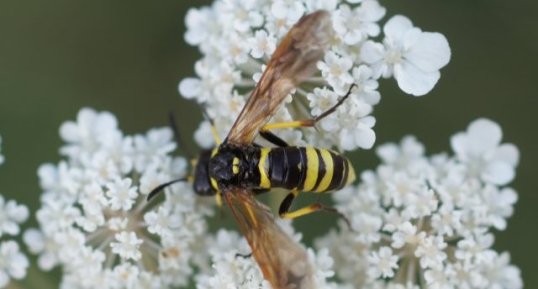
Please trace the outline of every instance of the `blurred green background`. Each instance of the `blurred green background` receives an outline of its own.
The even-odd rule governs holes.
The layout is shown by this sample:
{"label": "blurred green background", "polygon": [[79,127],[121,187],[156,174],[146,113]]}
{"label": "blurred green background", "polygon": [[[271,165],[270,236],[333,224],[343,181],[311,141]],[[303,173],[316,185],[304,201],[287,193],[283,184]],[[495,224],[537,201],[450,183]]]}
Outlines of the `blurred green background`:
{"label": "blurred green background", "polygon": [[[201,118],[200,111],[196,105],[180,98],[177,91],[178,80],[193,74],[193,63],[199,56],[196,49],[186,45],[183,40],[185,13],[189,7],[205,5],[211,1],[178,0],[130,1],[95,0],[89,1],[55,0],[42,1],[2,0],[0,4],[0,134],[4,138],[3,152],[8,161],[0,168],[0,193],[29,205],[33,211],[39,206],[39,188],[36,175],[37,166],[45,162],[57,162],[59,145],[58,127],[64,121],[74,119],[79,109],[84,106],[113,112],[119,119],[121,128],[128,133],[144,132],[149,128],[167,125],[166,115],[170,110],[180,115],[180,130],[185,136],[191,134]],[[532,174],[532,165],[538,165],[537,135],[538,83],[536,71],[538,64],[538,1],[474,0],[409,0],[405,1],[381,1],[387,8],[389,17],[395,14],[406,14],[417,26],[427,31],[438,31],[447,36],[452,49],[452,61],[442,72],[442,78],[434,90],[426,97],[416,98],[401,93],[393,80],[381,82],[382,104],[376,108],[378,143],[397,141],[405,134],[415,134],[427,147],[429,153],[449,150],[449,136],[466,128],[469,122],[479,117],[488,117],[500,123],[504,132],[504,141],[515,143],[521,151],[521,161],[513,187],[519,192],[520,199],[506,231],[496,233],[496,249],[511,252],[513,263],[521,268],[526,288],[538,288],[538,275],[533,272],[537,258],[538,232],[535,222],[538,218],[537,177]],[[372,151],[353,155],[357,169],[372,168],[378,163]],[[32,273],[32,278],[21,283],[21,288],[44,288],[47,276]],[[300,220],[300,228],[328,218],[321,214]],[[307,238],[315,233],[306,229]],[[193,149],[194,143],[188,140]]]}

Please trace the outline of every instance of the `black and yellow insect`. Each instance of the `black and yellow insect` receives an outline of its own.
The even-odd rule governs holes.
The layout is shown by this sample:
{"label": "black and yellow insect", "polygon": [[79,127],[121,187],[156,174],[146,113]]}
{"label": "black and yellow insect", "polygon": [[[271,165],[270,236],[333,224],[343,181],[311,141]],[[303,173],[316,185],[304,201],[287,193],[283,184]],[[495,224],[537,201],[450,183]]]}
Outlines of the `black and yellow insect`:
{"label": "black and yellow insect", "polygon": [[[282,123],[267,124],[284,100],[298,84],[310,77],[316,70],[316,64],[323,56],[333,36],[332,26],[329,13],[325,11],[318,11],[302,17],[286,35],[269,61],[261,78],[227,136],[216,148],[202,152],[194,169],[193,187],[198,195],[216,195],[229,206],[252,250],[252,253],[264,275],[274,289],[282,289],[293,288],[298,289],[315,288],[311,268],[305,250],[288,237],[276,224],[269,209],[254,199],[254,194],[267,191],[272,188],[283,188],[291,191],[281,204],[279,212],[282,217],[294,218],[324,209],[335,210],[318,203],[290,212],[293,199],[301,192],[324,192],[339,189],[355,180],[355,173],[349,161],[344,157],[329,150],[311,147],[295,147],[289,145],[270,131],[274,129],[296,127],[312,127],[321,119],[333,112],[350,94],[352,89],[333,107],[316,118]],[[261,147],[253,142],[258,134],[274,144],[275,148]],[[159,190],[170,183],[158,187],[149,195],[152,196]]]}

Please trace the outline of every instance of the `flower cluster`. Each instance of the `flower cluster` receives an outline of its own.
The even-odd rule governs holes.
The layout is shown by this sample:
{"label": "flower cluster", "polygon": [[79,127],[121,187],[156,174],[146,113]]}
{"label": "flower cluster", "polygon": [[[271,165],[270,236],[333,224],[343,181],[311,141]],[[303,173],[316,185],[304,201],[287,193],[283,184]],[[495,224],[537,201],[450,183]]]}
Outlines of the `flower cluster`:
{"label": "flower cluster", "polygon": [[144,135],[125,136],[118,128],[116,119],[111,113],[82,109],[79,113],[76,122],[68,121],[61,126],[60,133],[65,143],[60,152],[65,158],[57,164],[46,164],[41,166],[38,171],[42,192],[41,207],[36,214],[40,229],[31,229],[25,232],[24,239],[32,252],[39,255],[38,264],[41,269],[48,270],[58,265],[62,267],[64,272],[61,288],[165,288],[187,284],[196,259],[193,255],[194,248],[207,229],[205,217],[213,212],[208,206],[198,202],[189,183],[183,182],[173,186],[167,191],[162,201],[146,202],[147,194],[154,188],[163,183],[186,175],[186,160],[169,155],[175,148],[170,129],[152,129]]}
{"label": "flower cluster", "polygon": [[467,131],[458,133],[450,139],[455,155],[443,153],[428,157],[424,155],[424,147],[412,136],[405,137],[400,144],[385,144],[376,151],[383,163],[374,171],[367,171],[362,174],[360,184],[335,193],[334,197],[338,209],[350,218],[354,232],[343,226],[340,232],[333,231],[327,236],[317,241],[319,246],[331,248],[330,252],[335,260],[335,270],[341,279],[352,283],[357,288],[491,288],[520,289],[522,285],[519,269],[511,265],[508,253],[497,253],[492,248],[494,240],[491,229],[504,230],[506,226],[506,219],[511,216],[518,196],[513,189],[504,186],[513,180],[515,167],[518,162],[518,149],[511,144],[501,143],[502,131],[496,123],[486,119],[478,119],[470,124]]}
{"label": "flower cluster", "polygon": [[[203,271],[196,276],[197,289],[207,289],[226,288],[247,289],[252,288],[267,289],[271,289],[270,284],[264,279],[261,271],[254,258],[240,256],[252,251],[245,239],[240,237],[237,233],[221,229],[212,238],[208,239],[206,244],[212,265],[212,269]],[[317,288],[336,289],[350,289],[351,287],[327,281],[327,279],[334,276],[334,271],[332,271],[333,261],[326,249],[322,249],[317,252],[309,248],[307,251],[310,263],[313,265],[314,269],[313,275]],[[299,242],[302,235],[294,233],[290,223],[282,221],[278,223],[295,241]]]}
{"label": "flower cluster", "polygon": [[[146,197],[152,189],[169,180],[186,176],[187,172],[185,159],[170,157],[170,153],[175,147],[170,129],[152,129],[146,135],[124,136],[117,126],[117,119],[109,112],[97,112],[87,108],[80,111],[76,121],[68,121],[61,126],[60,133],[65,144],[60,150],[65,159],[56,165],[46,164],[39,168],[38,173],[42,190],[41,207],[36,213],[39,229],[29,229],[24,234],[24,240],[31,252],[38,255],[38,266],[43,270],[49,270],[56,266],[61,266],[64,273],[60,288],[184,288],[194,278],[199,289],[216,288],[270,288],[253,257],[236,257],[237,254],[248,254],[251,250],[245,240],[236,233],[222,230],[214,235],[208,234],[206,218],[213,214],[213,209],[195,194],[190,183],[181,182],[169,188],[161,202],[147,202]],[[326,280],[335,274],[331,269],[333,262],[327,250],[314,251],[309,249],[308,253],[314,269],[315,282],[323,288],[338,288]],[[294,233],[290,222],[281,222],[281,228],[299,242],[301,236]],[[6,221],[5,226],[0,223],[0,232],[9,231],[15,235],[19,229]]]}
{"label": "flower cluster", "polygon": [[[373,146],[375,139],[373,109],[379,102],[378,79],[393,77],[404,92],[414,95],[424,95],[432,89],[440,77],[440,69],[447,64],[450,58],[450,49],[447,41],[442,34],[423,31],[415,26],[405,16],[395,16],[389,19],[381,30],[380,21],[387,11],[375,0],[351,1],[329,0],[272,1],[264,0],[217,0],[209,7],[189,10],[186,17],[187,32],[184,39],[191,45],[198,46],[203,56],[195,65],[196,77],[186,78],[180,82],[179,91],[185,98],[194,99],[205,106],[210,117],[214,119],[219,133],[225,135],[233,123],[269,59],[284,35],[302,16],[320,9],[328,11],[331,15],[334,36],[324,58],[317,63],[318,71],[296,90],[293,101],[285,106],[273,117],[273,121],[289,121],[318,115],[336,103],[352,84],[358,85],[348,102],[320,123],[318,129],[288,130],[278,133],[286,140],[295,145],[307,143],[317,146],[328,147],[334,146],[342,150],[368,149]],[[203,123],[196,134],[201,145],[212,146],[208,125]]]}
{"label": "flower cluster", "polygon": [[[9,284],[11,279],[21,279],[25,277],[29,262],[26,256],[21,251],[17,242],[13,240],[4,240],[4,236],[15,236],[20,233],[20,229],[19,225],[26,221],[29,215],[28,207],[18,204],[12,200],[7,200],[0,194],[0,288],[4,288]],[[0,165],[4,160],[3,155],[0,155]],[[0,146],[1,144],[1,136],[0,138]]]}

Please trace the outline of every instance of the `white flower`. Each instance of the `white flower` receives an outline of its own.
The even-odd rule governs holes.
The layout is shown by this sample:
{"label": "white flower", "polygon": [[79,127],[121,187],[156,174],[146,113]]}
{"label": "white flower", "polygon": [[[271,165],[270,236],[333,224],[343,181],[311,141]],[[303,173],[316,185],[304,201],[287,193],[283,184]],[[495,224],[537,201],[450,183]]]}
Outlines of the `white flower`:
{"label": "white flower", "polygon": [[274,0],[271,6],[271,12],[273,16],[279,19],[285,19],[292,22],[292,23],[297,22],[304,13],[305,9],[304,5],[301,1],[291,0]]}
{"label": "white flower", "polygon": [[[323,112],[322,108],[328,108],[326,104],[333,104],[346,93],[352,83],[357,86],[345,104],[317,125],[318,131],[310,128],[288,129],[276,133],[293,145],[306,144],[323,147],[334,147],[340,150],[371,149],[376,139],[374,128],[376,120],[372,115],[374,108],[380,101],[377,79],[380,75],[381,63],[395,72],[396,78],[408,86],[417,80],[407,64],[412,63],[427,79],[432,74],[438,79],[439,62],[449,57],[439,58],[433,56],[430,50],[434,49],[440,34],[424,32],[417,28],[404,26],[419,36],[406,50],[403,65],[385,65],[383,61],[385,47],[381,44],[378,50],[367,48],[372,45],[370,41],[380,33],[380,21],[386,10],[377,0],[347,1],[347,5],[341,0],[282,0],[272,1],[250,0],[217,0],[209,7],[189,10],[186,17],[187,32],[184,37],[188,43],[198,47],[203,57],[194,66],[196,77],[187,77],[180,81],[179,92],[183,97],[195,100],[204,106],[207,113],[214,122],[219,135],[226,135],[265,68],[265,64],[287,32],[302,16],[320,9],[326,10],[331,16],[330,24],[335,32],[328,40],[328,48],[323,58],[319,59],[316,71],[294,90],[292,101],[287,101],[273,117],[272,122],[276,122],[284,116],[290,120],[308,119]],[[206,149],[213,145],[207,124],[203,123],[195,133],[195,139]],[[394,21],[385,25],[386,43],[398,43],[404,37],[388,28],[400,25]],[[374,51],[374,57],[360,58],[364,51]]]}
{"label": "white flower", "polygon": [[108,112],[98,113],[88,108],[82,108],[77,117],[77,122],[65,122],[60,128],[60,134],[63,140],[68,144],[60,149],[63,154],[74,158],[81,159],[85,156],[84,152],[94,152],[101,146],[106,144],[112,140],[119,132],[117,129],[117,122],[114,116]]}
{"label": "white flower", "polygon": [[219,9],[224,19],[229,19],[230,23],[234,29],[240,32],[245,32],[252,28],[260,26],[263,22],[263,18],[261,14],[257,11],[255,6],[259,4],[259,0],[229,0],[223,1]]}
{"label": "white flower", "polygon": [[138,238],[135,232],[124,232],[119,233],[115,235],[116,242],[112,242],[110,245],[112,252],[116,254],[125,259],[132,259],[138,261],[142,256],[142,255],[139,249],[140,245],[144,242]]}
{"label": "white flower", "polygon": [[405,92],[417,96],[424,95],[430,91],[440,78],[440,74],[439,70],[449,62],[450,58],[450,49],[446,39],[441,33],[423,32],[418,28],[414,27],[409,19],[400,15],[391,18],[384,27],[385,38],[382,45],[371,41],[366,42],[361,51],[361,58],[367,63],[371,65],[377,75],[387,78],[394,75],[400,88]]}
{"label": "white flower", "polygon": [[522,280],[520,274],[520,270],[516,267],[510,264],[510,255],[506,253],[499,254],[493,251],[488,251],[488,259],[483,265],[484,274],[488,283],[486,288],[498,289],[505,288],[514,289],[518,289],[523,288]]}
{"label": "white flower", "polygon": [[145,136],[140,135],[133,137],[134,146],[134,150],[137,157],[135,159],[135,169],[141,172],[144,171],[146,166],[150,166],[154,163],[158,163],[166,160],[167,156],[176,149],[176,143],[171,142],[172,136],[172,132],[167,128],[163,128],[159,129],[150,129]]}
{"label": "white flower", "polygon": [[270,57],[276,48],[276,40],[274,36],[270,35],[264,30],[258,30],[255,34],[254,38],[249,40],[249,44],[251,51],[250,53],[252,57],[257,58],[261,58],[265,56]]}
{"label": "white flower", "polygon": [[186,25],[188,29],[185,35],[186,42],[192,45],[197,45],[206,42],[210,37],[214,30],[219,28],[215,21],[209,21],[216,19],[212,13],[213,11],[208,8],[203,8],[199,9],[189,9],[186,15],[185,20]]}
{"label": "white flower", "polygon": [[376,152],[377,154],[383,162],[392,166],[399,169],[405,169],[403,168],[412,169],[417,163],[419,164],[423,162],[423,158],[425,150],[423,145],[418,142],[415,137],[411,136],[405,136],[402,140],[400,145],[395,144],[391,143],[381,145],[377,147]]}
{"label": "white flower", "polygon": [[211,123],[208,121],[204,121],[200,123],[199,128],[195,131],[194,138],[196,142],[201,148],[205,149],[209,149],[215,146],[215,140],[212,134],[211,129]]}
{"label": "white flower", "polygon": [[20,224],[27,220],[29,213],[27,206],[17,204],[15,201],[12,200],[6,201],[1,194],[0,196],[0,238],[3,234],[14,235],[18,235],[20,231],[19,224]]}
{"label": "white flower", "polygon": [[472,122],[467,129],[467,131],[454,135],[451,140],[451,145],[459,160],[464,163],[469,167],[468,172],[471,175],[480,177],[483,181],[491,183],[495,185],[504,185],[512,181],[515,175],[515,166],[517,166],[519,159],[519,153],[516,147],[512,144],[501,144],[502,134],[500,126],[491,120],[482,118]]}
{"label": "white flower", "polygon": [[377,216],[365,213],[354,216],[351,222],[354,228],[361,231],[361,236],[358,236],[357,241],[365,243],[372,243],[377,242],[381,239],[381,235],[379,231],[382,225],[382,219]]}
{"label": "white flower", "polygon": [[[312,115],[316,116],[321,114],[335,105],[338,101],[338,94],[325,87],[321,89],[319,88],[315,88],[312,93],[307,94],[306,96],[310,103],[311,111]],[[335,124],[332,122],[328,122],[324,120],[320,124],[322,128],[328,130],[333,129]]]}
{"label": "white flower", "polygon": [[[198,258],[195,249],[201,241],[207,229],[204,217],[213,213],[210,208],[198,202],[190,183],[180,182],[166,189],[163,197],[146,202],[147,193],[159,184],[187,175],[186,159],[172,157],[170,153],[175,147],[169,129],[153,129],[143,135],[125,136],[117,127],[116,117],[109,113],[101,113],[84,108],[79,114],[79,122],[68,122],[62,126],[69,134],[69,151],[58,165],[46,164],[39,169],[40,183],[42,187],[41,207],[36,214],[39,230],[26,231],[24,238],[32,253],[39,254],[39,268],[47,270],[60,265],[64,271],[60,288],[166,288],[186,285]],[[96,168],[95,164],[106,158],[106,166]],[[102,133],[115,136],[103,138]]]}
{"label": "white flower", "polygon": [[26,271],[29,265],[29,262],[25,255],[21,253],[19,247],[17,243],[13,241],[5,241],[0,243],[0,288],[4,288],[9,282],[11,278],[16,279],[23,279],[26,275]]}
{"label": "white flower", "polygon": [[450,283],[450,278],[452,278],[454,274],[453,270],[447,269],[427,269],[424,274],[424,278],[429,288],[436,289],[450,289],[455,287]]}
{"label": "white flower", "polygon": [[[510,264],[506,257],[498,259],[498,255],[492,248],[494,241],[493,235],[487,232],[493,229],[505,230],[507,218],[512,214],[517,195],[513,188],[496,186],[497,182],[484,182],[481,175],[466,173],[475,165],[457,154],[453,156],[442,154],[429,157],[424,155],[425,149],[414,137],[407,136],[398,144],[384,144],[377,151],[382,163],[376,170],[363,172],[358,187],[349,187],[333,194],[336,208],[350,220],[354,231],[350,231],[341,221],[340,232],[334,231],[316,242],[319,247],[326,247],[335,261],[334,270],[340,279],[353,284],[355,288],[418,288],[427,284],[428,288],[457,288],[461,284],[468,284],[467,288],[522,288],[521,278],[518,269]],[[476,143],[475,150],[481,152],[486,147],[497,148],[499,140],[493,145],[489,142]],[[424,284],[418,283],[417,279],[424,280]]]}
{"label": "white flower", "polygon": [[350,101],[357,100],[362,100],[368,104],[373,106],[378,104],[380,100],[380,95],[378,91],[378,84],[377,80],[373,79],[373,71],[369,67],[365,65],[358,66],[353,68],[352,74],[354,81],[353,83],[356,85],[356,89],[353,90],[354,96]]}
{"label": "white flower", "polygon": [[406,245],[412,248],[418,246],[426,236],[426,232],[417,232],[417,228],[409,222],[405,222],[398,227],[398,231],[392,235],[392,241],[391,246],[398,249]]}
{"label": "white flower", "polygon": [[148,232],[159,235],[161,238],[165,238],[173,236],[173,230],[178,230],[177,226],[181,224],[184,221],[181,219],[181,215],[172,214],[171,208],[166,207],[161,207],[157,209],[157,212],[153,211],[148,212],[144,217],[144,220],[148,226]]}
{"label": "white flower", "polygon": [[340,5],[334,16],[334,29],[343,39],[344,43],[348,45],[355,45],[370,37],[375,37],[380,33],[380,29],[377,23],[385,14],[385,8],[379,5],[378,1],[372,0],[364,1],[362,5],[352,9],[347,5]]}
{"label": "white flower", "polygon": [[[220,229],[209,243],[204,245],[208,250],[212,263],[211,269],[196,276],[197,289],[218,289],[223,288],[246,289],[254,288],[267,289],[271,289],[269,282],[264,279],[261,271],[258,265],[252,256],[246,257],[237,255],[244,255],[252,251],[245,239],[240,237],[237,233]],[[332,270],[333,260],[328,254],[327,250],[321,250],[317,253],[310,249],[306,252],[315,270],[313,273],[317,288],[326,288],[330,289],[343,288],[347,288],[328,281],[326,280],[335,274]],[[279,222],[287,233],[294,233],[289,223]],[[293,239],[299,242],[300,236],[294,236]]]}
{"label": "white flower", "polygon": [[42,232],[36,229],[29,229],[24,232],[23,237],[24,242],[28,248],[31,253],[36,254],[41,254],[38,258],[38,265],[40,269],[47,271],[51,270],[55,266],[59,263],[58,252],[60,249],[57,244],[57,243],[50,239],[46,239]]}
{"label": "white flower", "polygon": [[462,211],[458,209],[454,209],[453,205],[447,203],[442,205],[438,211],[432,215],[432,225],[439,233],[444,234],[448,236],[452,236],[456,231],[460,231],[462,227],[461,219],[462,217]]}
{"label": "white flower", "polygon": [[398,268],[397,261],[398,263],[398,256],[393,255],[392,249],[388,247],[382,247],[376,252],[372,252],[369,257],[368,261],[371,265],[370,269],[368,270],[368,274],[373,278],[380,278],[378,277],[386,278],[390,278],[394,276],[394,270]]}
{"label": "white flower", "polygon": [[138,196],[137,191],[137,187],[131,187],[132,180],[128,178],[124,179],[118,179],[106,185],[107,189],[106,195],[109,199],[108,201],[112,210],[122,210],[127,211],[131,208],[135,201]]}
{"label": "white flower", "polygon": [[216,235],[214,245],[207,245],[212,262],[212,271],[197,275],[197,289],[237,288],[245,289],[250,288],[257,288],[270,289],[271,287],[268,281],[264,280],[263,276],[256,263],[252,257],[243,258],[236,255],[250,252],[250,248],[244,240],[240,239],[238,234],[223,230],[219,230]]}
{"label": "white flower", "polygon": [[327,52],[323,61],[319,61],[317,65],[321,72],[323,77],[327,79],[328,84],[332,86],[338,94],[344,94],[348,86],[353,83],[353,78],[351,75],[350,71],[353,65],[353,61],[349,58],[340,56],[330,50],[329,52]]}
{"label": "white flower", "polygon": [[[18,243],[12,240],[2,240],[0,242],[0,288],[4,288],[9,285],[11,279],[21,279],[25,277],[29,262],[26,256],[20,251]],[[0,194],[0,238],[7,236],[5,235],[14,236],[20,234],[20,225],[27,220],[29,213],[28,209],[26,206],[18,204],[13,200],[7,200]],[[4,162],[4,158],[0,153],[0,165]],[[0,136],[0,150],[2,140]]]}
{"label": "white flower", "polygon": [[447,247],[442,236],[429,236],[423,239],[422,239],[415,253],[416,257],[420,258],[420,264],[422,268],[431,268],[435,269],[442,268],[443,262],[447,257],[447,254],[442,251]]}

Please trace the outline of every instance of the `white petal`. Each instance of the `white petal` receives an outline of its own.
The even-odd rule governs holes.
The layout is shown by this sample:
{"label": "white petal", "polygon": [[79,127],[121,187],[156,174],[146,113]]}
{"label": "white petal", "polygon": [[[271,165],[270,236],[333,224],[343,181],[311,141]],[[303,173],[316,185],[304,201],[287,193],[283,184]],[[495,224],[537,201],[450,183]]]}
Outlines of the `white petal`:
{"label": "white petal", "polygon": [[59,131],[60,135],[61,138],[66,142],[76,142],[79,138],[79,133],[78,135],[79,130],[78,126],[73,122],[64,122],[60,127]]}
{"label": "white petal", "polygon": [[[361,18],[362,21],[371,22],[376,22],[380,20],[385,14],[386,10],[383,6],[380,5],[378,1],[366,1],[358,8]],[[376,27],[378,27],[377,24]]]}
{"label": "white petal", "polygon": [[10,279],[6,272],[2,270],[0,270],[0,288],[4,288],[8,283]]}
{"label": "white petal", "polygon": [[364,127],[359,127],[357,133],[356,131],[355,138],[357,143],[360,148],[367,149],[371,149],[375,142],[376,138],[375,132],[370,128]]}
{"label": "white petal", "polygon": [[438,33],[424,32],[420,34],[415,42],[405,54],[405,58],[424,71],[436,71],[448,64],[451,55],[451,51],[447,40],[444,35]]}
{"label": "white petal", "polygon": [[467,131],[473,141],[473,145],[477,146],[479,148],[483,151],[493,149],[501,142],[502,136],[502,130],[498,124],[488,119],[484,118],[480,118],[472,122],[469,126]]}
{"label": "white petal", "polygon": [[199,79],[195,78],[184,78],[180,83],[178,89],[179,87],[179,93],[183,96],[188,99],[191,99],[199,95],[201,91],[201,82]]}
{"label": "white petal", "polygon": [[376,122],[376,118],[373,116],[366,116],[368,117],[363,117],[361,120],[361,124],[365,125],[365,126],[370,128],[374,127]]}
{"label": "white petal", "polygon": [[515,176],[515,171],[513,167],[505,163],[501,162],[495,162],[491,163],[487,166],[482,174],[482,177],[484,180],[497,185],[505,185],[513,180]]}
{"label": "white petal", "polygon": [[519,152],[516,146],[512,144],[502,144],[502,145],[498,147],[494,155],[494,159],[500,161],[505,162],[513,166],[517,166],[517,165],[519,161]]}
{"label": "white petal", "polygon": [[367,63],[375,63],[381,61],[383,58],[384,51],[384,47],[382,44],[371,41],[368,41],[364,43],[365,44],[361,47],[360,56],[361,60]]}
{"label": "white petal", "polygon": [[207,121],[203,121],[199,126],[197,130],[195,131],[194,136],[195,141],[204,149],[208,149],[214,146],[215,145],[215,141],[211,131],[211,124]]}
{"label": "white petal", "polygon": [[387,38],[400,42],[407,30],[413,28],[413,24],[407,17],[400,15],[394,15],[385,25],[383,30]]}
{"label": "white petal", "polygon": [[466,149],[466,138],[467,140],[465,133],[461,132],[455,134],[450,138],[450,142],[452,150],[460,157],[465,155]]}
{"label": "white petal", "polygon": [[388,144],[384,144],[376,148],[376,153],[380,159],[381,159],[386,163],[390,163],[397,159],[399,156],[399,148],[395,145],[390,143]]}
{"label": "white petal", "polygon": [[394,75],[400,88],[405,92],[412,95],[417,96],[425,95],[427,93],[433,88],[439,79],[440,75],[439,71],[427,72],[422,71],[412,64],[406,61],[405,61],[398,65],[395,65],[394,70]]}
{"label": "white petal", "polygon": [[50,270],[56,265],[58,261],[56,257],[51,253],[46,252],[38,257],[38,267],[43,270],[45,271],[49,271]]}

